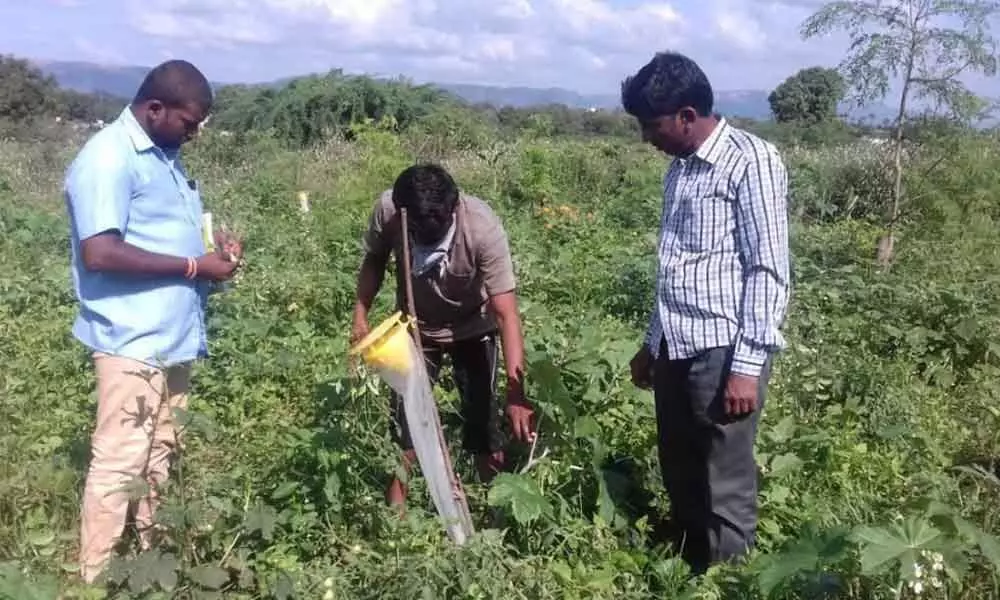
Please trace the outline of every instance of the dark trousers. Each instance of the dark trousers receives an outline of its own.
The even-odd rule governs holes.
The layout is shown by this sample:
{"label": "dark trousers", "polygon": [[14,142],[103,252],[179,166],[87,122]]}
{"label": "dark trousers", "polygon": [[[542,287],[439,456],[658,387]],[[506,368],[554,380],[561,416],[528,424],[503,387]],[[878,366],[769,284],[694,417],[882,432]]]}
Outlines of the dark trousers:
{"label": "dark trousers", "polygon": [[733,419],[725,415],[724,396],[733,352],[733,348],[714,348],[688,359],[668,360],[665,347],[661,346],[655,366],[654,391],[657,420],[659,458],[662,475],[671,504],[671,534],[694,573],[702,573],[712,564],[730,560],[745,554],[754,543],[757,519],[757,470],[753,450],[759,416],[762,409],[770,371],[770,358],[758,381],[758,407],[752,414]]}
{"label": "dark trousers", "polygon": [[[500,413],[496,390],[496,379],[498,367],[498,353],[497,334],[493,332],[477,338],[459,341],[444,345],[423,339],[422,344],[428,375],[432,383],[437,382],[445,354],[450,358],[453,370],[454,381],[461,397],[461,415],[464,422],[463,433],[463,449],[475,455],[492,454],[503,449]],[[394,440],[404,450],[413,450],[413,445],[401,398],[393,391],[390,404],[393,428],[392,432]]]}

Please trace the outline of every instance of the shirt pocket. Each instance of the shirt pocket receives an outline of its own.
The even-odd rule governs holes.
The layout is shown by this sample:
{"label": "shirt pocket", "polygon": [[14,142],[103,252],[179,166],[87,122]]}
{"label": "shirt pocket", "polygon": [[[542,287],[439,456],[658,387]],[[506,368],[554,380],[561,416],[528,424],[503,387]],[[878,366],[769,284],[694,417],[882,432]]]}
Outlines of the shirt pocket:
{"label": "shirt pocket", "polygon": [[162,174],[158,177],[150,177],[137,185],[134,191],[129,218],[130,223],[126,241],[133,243],[146,250],[166,254],[181,256],[197,256],[203,253],[203,245],[200,233],[200,219],[194,219],[190,212],[189,198],[169,177]]}
{"label": "shirt pocket", "polygon": [[182,179],[182,188],[187,198],[190,210],[200,228],[203,209],[203,205],[201,197],[201,186],[199,181],[194,179]]}
{"label": "shirt pocket", "polygon": [[458,306],[477,299],[479,295],[477,271],[473,270],[467,271],[455,271],[446,266],[445,272],[438,282],[439,291],[443,299],[453,305]]}
{"label": "shirt pocket", "polygon": [[708,253],[723,250],[731,240],[734,228],[733,211],[733,197],[725,180],[704,186],[693,188],[692,193],[686,197],[682,211],[681,237],[684,250],[689,252]]}

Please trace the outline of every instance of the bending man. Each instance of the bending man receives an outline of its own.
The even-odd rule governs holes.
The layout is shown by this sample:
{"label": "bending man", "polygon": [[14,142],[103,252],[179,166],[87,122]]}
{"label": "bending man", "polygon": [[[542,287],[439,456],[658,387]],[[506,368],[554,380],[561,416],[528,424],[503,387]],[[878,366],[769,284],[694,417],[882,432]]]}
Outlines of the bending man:
{"label": "bending man", "polygon": [[[465,450],[475,455],[478,474],[487,483],[506,465],[496,400],[497,332],[501,339],[507,377],[506,411],[515,437],[523,441],[532,438],[532,411],[523,392],[523,339],[517,306],[513,268],[505,230],[497,216],[483,200],[461,193],[449,173],[434,164],[409,167],[399,175],[392,190],[384,192],[376,203],[364,238],[365,256],[359,273],[352,337],[356,342],[369,331],[368,313],[382,282],[390,253],[402,264],[402,235],[398,210],[406,207],[411,244],[412,286],[422,345],[431,378],[436,379],[445,354],[450,358],[462,400]],[[396,440],[404,451],[404,466],[409,472],[415,457],[400,399],[395,393],[392,400]],[[404,504],[408,487],[397,478],[393,480],[387,492],[387,501],[394,506]],[[397,307],[405,308],[405,283],[401,268],[397,268]]]}

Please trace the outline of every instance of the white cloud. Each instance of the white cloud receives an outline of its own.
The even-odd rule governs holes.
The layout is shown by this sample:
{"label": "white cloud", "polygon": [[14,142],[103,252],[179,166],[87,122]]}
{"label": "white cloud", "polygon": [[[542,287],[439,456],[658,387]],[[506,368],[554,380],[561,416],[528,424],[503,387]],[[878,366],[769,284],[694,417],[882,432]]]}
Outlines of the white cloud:
{"label": "white cloud", "polygon": [[735,66],[747,60],[760,62],[777,37],[786,48],[793,43],[802,12],[784,7],[784,12],[766,10],[764,0],[425,0],[174,0],[151,9],[144,0],[125,0],[132,3],[131,21],[143,34],[175,45],[180,53],[190,48],[195,56],[208,48],[222,49],[233,59],[246,61],[239,76],[252,72],[262,79],[314,70],[318,63],[352,72],[407,75],[417,80],[427,80],[570,87],[590,92],[616,93],[621,78],[646,62],[656,51],[669,48],[686,52],[701,63],[718,88],[771,86],[778,70],[787,75],[792,69],[788,55],[772,63],[762,85],[750,86],[752,74]]}
{"label": "white cloud", "polygon": [[759,23],[738,9],[733,9],[726,7],[715,14],[715,25],[723,42],[727,42],[736,48],[751,51],[763,49],[767,41],[767,36]]}
{"label": "white cloud", "polygon": [[203,46],[220,46],[227,47],[240,44],[262,44],[280,42],[284,32],[272,26],[244,0],[176,0],[172,5],[159,8],[151,8],[144,3],[133,10],[133,22],[140,32],[153,37],[185,40],[190,43],[196,42]]}

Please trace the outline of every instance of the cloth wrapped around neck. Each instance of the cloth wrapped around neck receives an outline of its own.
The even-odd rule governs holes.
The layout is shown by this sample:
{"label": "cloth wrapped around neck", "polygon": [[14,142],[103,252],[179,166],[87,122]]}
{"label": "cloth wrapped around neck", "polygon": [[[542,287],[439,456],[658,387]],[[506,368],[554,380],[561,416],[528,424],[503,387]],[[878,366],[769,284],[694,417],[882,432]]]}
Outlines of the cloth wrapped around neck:
{"label": "cloth wrapped around neck", "polygon": [[412,250],[412,268],[414,276],[420,277],[437,267],[439,276],[443,274],[448,262],[448,251],[453,241],[456,230],[456,220],[453,219],[451,225],[443,238],[434,245],[424,245],[414,244]]}

